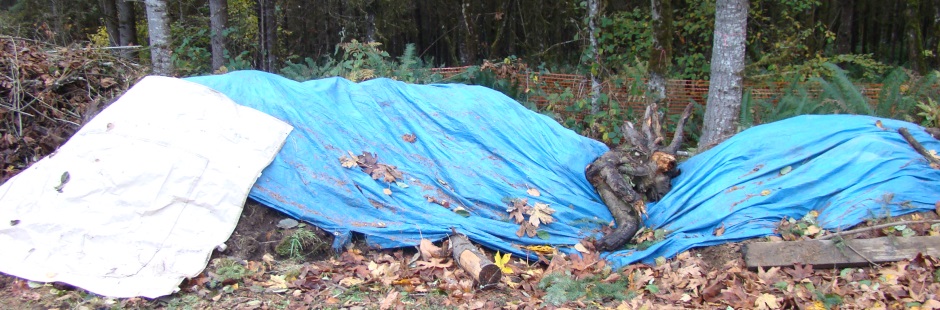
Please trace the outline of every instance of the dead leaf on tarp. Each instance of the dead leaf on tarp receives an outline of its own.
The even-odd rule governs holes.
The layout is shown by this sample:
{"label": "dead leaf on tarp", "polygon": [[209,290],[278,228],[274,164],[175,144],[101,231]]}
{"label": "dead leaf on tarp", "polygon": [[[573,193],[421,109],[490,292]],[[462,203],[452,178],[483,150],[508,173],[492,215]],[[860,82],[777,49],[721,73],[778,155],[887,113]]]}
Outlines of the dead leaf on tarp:
{"label": "dead leaf on tarp", "polygon": [[464,217],[468,217],[470,216],[470,212],[465,209],[464,207],[460,206],[453,209],[453,212],[459,215]]}
{"label": "dead leaf on tarp", "polygon": [[529,188],[527,191],[528,194],[534,197],[538,197],[540,196],[540,192],[538,189],[534,188]]}
{"label": "dead leaf on tarp", "polygon": [[402,179],[403,175],[394,165],[390,165],[378,162],[377,156],[373,153],[367,152],[363,152],[362,155],[357,156],[348,150],[349,156],[341,156],[339,159],[343,167],[350,168],[357,166],[361,168],[362,171],[370,175],[375,180],[381,179],[386,182],[393,183],[400,179]]}
{"label": "dead leaf on tarp", "polygon": [[556,211],[551,208],[546,204],[537,202],[534,206],[528,213],[530,216],[529,221],[534,227],[538,227],[541,223],[548,224],[552,223],[554,220],[551,215]]}
{"label": "dead leaf on tarp", "polygon": [[410,143],[414,143],[416,141],[416,137],[414,134],[410,134],[410,133],[408,134],[404,134],[402,137],[402,139],[406,142]]}
{"label": "dead leaf on tarp", "polygon": [[713,235],[716,236],[722,236],[725,231],[725,227],[723,222],[722,224],[713,231]]}
{"label": "dead leaf on tarp", "polygon": [[537,228],[528,221],[523,221],[525,222],[520,223],[520,227],[515,234],[519,237],[523,237],[523,235],[530,237],[535,237],[537,234]]}
{"label": "dead leaf on tarp", "polygon": [[391,192],[390,188],[385,188],[384,190],[383,188],[383,193],[390,196],[392,194],[392,190]]}
{"label": "dead leaf on tarp", "polygon": [[515,199],[510,202],[510,207],[506,209],[509,214],[511,219],[516,223],[521,223],[525,221],[524,214],[528,209],[527,203],[527,199]]}
{"label": "dead leaf on tarp", "polygon": [[450,208],[450,204],[449,202],[442,199],[437,198],[430,196],[425,196],[426,200],[429,202],[431,202],[442,206],[446,208]]}
{"label": "dead leaf on tarp", "polygon": [[877,120],[875,123],[876,127],[877,127],[882,130],[887,130],[887,129],[880,120]]}
{"label": "dead leaf on tarp", "polygon": [[358,157],[355,155],[350,151],[348,151],[349,155],[350,156],[341,156],[339,159],[341,163],[342,166],[346,168],[352,168],[358,166]]}

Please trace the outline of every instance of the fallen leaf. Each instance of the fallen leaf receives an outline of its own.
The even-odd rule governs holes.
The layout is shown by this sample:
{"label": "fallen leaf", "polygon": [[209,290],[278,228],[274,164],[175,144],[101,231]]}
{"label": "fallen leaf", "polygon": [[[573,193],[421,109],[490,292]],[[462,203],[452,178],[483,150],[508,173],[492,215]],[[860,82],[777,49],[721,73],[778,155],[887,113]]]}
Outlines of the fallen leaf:
{"label": "fallen leaf", "polygon": [[462,207],[458,207],[453,209],[453,212],[461,216],[465,217],[469,217],[470,215],[469,211]]}
{"label": "fallen leaf", "polygon": [[538,197],[540,196],[540,192],[538,189],[534,188],[529,188],[527,191],[528,194],[534,197]]}
{"label": "fallen leaf", "polygon": [[716,236],[722,236],[725,231],[725,227],[723,222],[722,224],[713,231],[713,235]]}
{"label": "fallen leaf", "polygon": [[579,241],[574,247],[576,250],[582,253],[589,253],[590,251],[583,246]]}
{"label": "fallen leaf", "polygon": [[541,223],[548,224],[552,223],[554,220],[551,215],[556,211],[551,208],[547,204],[541,203],[535,203],[534,207],[527,213],[530,215],[529,221],[534,227],[538,227]]}
{"label": "fallen leaf", "polygon": [[794,269],[790,270],[790,268],[784,271],[792,276],[794,281],[799,281],[806,278],[810,277],[813,273],[813,269],[812,265],[802,265],[798,263],[794,265]]}
{"label": "fallen leaf", "polygon": [[412,143],[414,143],[416,140],[416,136],[413,134],[409,133],[402,136],[402,139],[407,142]]}
{"label": "fallen leaf", "polygon": [[521,247],[524,249],[541,254],[545,255],[549,255],[554,254],[558,251],[553,247],[548,245],[529,245],[531,246],[527,246]]}
{"label": "fallen leaf", "polygon": [[435,257],[440,257],[442,252],[440,247],[435,246],[430,240],[422,238],[419,243],[419,250],[423,259],[428,260]]}
{"label": "fallen leaf", "polygon": [[519,237],[523,237],[521,236],[525,235],[529,237],[535,237],[537,228],[534,226],[528,221],[523,221],[525,222],[520,223],[520,227],[515,234]]}
{"label": "fallen leaf", "polygon": [[383,193],[390,196],[392,193],[392,192],[389,188],[385,188],[384,190],[383,188]]}
{"label": "fallen leaf", "polygon": [[381,302],[380,305],[380,309],[382,310],[386,310],[391,308],[392,304],[398,300],[399,291],[392,289],[387,295]]}
{"label": "fallen leaf", "polygon": [[349,157],[345,156],[345,155],[340,157],[339,159],[341,163],[342,166],[346,168],[352,168],[358,166],[358,157],[356,156],[351,152],[349,152]]}
{"label": "fallen leaf", "polygon": [[448,260],[445,258],[432,258],[428,261],[420,261],[415,263],[420,267],[417,269],[448,268],[453,266],[453,261]]}
{"label": "fallen leaf", "polygon": [[511,219],[516,223],[522,223],[525,219],[523,213],[529,209],[527,205],[527,199],[515,199],[511,202],[511,206],[507,210],[509,213]]}
{"label": "fallen leaf", "polygon": [[883,130],[887,130],[887,129],[880,120],[877,120],[875,124],[878,128]]}
{"label": "fallen leaf", "polygon": [[364,282],[364,280],[357,278],[351,277],[347,277],[340,280],[339,284],[343,286],[348,287],[354,286],[360,284]]}
{"label": "fallen leaf", "polygon": [[804,233],[804,235],[806,235],[810,236],[818,234],[821,230],[820,228],[814,225],[811,225],[807,227]]}
{"label": "fallen leaf", "polygon": [[777,301],[777,297],[771,294],[765,293],[757,298],[754,304],[756,307],[756,309],[779,309],[780,307]]}
{"label": "fallen leaf", "polygon": [[761,197],[762,196],[768,196],[771,192],[770,190],[766,190],[766,189],[760,192]]}
{"label": "fallen leaf", "polygon": [[507,253],[502,256],[498,250],[494,257],[494,264],[501,269],[503,274],[511,274],[513,273],[512,269],[505,265],[511,260],[511,253]]}

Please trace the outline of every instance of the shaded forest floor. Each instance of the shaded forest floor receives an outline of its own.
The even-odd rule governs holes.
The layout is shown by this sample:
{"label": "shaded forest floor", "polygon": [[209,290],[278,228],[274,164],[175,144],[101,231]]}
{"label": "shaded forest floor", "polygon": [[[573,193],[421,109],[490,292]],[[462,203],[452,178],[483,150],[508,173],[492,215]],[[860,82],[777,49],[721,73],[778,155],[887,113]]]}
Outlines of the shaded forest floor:
{"label": "shaded forest floor", "polygon": [[[214,253],[206,270],[197,277],[183,282],[178,293],[156,299],[134,298],[110,299],[61,283],[42,284],[0,274],[0,304],[12,309],[393,309],[668,309],[672,308],[799,309],[940,309],[939,259],[922,256],[909,260],[861,268],[819,269],[802,265],[753,271],[746,269],[740,253],[741,242],[697,249],[679,254],[676,258],[658,260],[655,265],[636,264],[614,271],[593,253],[575,256],[544,254],[549,263],[513,258],[504,265],[511,271],[495,286],[481,287],[447,255],[436,251],[433,246],[386,250],[367,249],[358,241],[338,254],[327,248],[332,239],[328,234],[312,227],[279,228],[278,223],[287,217],[250,199],[225,251]],[[307,259],[278,254],[278,246],[301,230],[315,233],[317,241],[308,243]],[[912,227],[918,236],[938,233],[926,224],[922,227]],[[895,218],[899,221],[923,218],[924,213]],[[866,238],[884,234],[874,230]]]}

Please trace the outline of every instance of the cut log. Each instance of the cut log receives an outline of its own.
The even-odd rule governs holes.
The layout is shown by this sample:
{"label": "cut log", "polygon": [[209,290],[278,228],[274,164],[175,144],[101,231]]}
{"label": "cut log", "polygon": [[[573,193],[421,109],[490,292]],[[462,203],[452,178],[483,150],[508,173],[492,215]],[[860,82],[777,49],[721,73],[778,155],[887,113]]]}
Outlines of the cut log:
{"label": "cut log", "polygon": [[465,235],[459,234],[455,234],[450,237],[450,241],[454,260],[458,262],[458,265],[466,271],[476,280],[479,285],[484,286],[494,285],[499,282],[502,274],[501,269],[497,266],[475,246],[473,245]]}
{"label": "cut log", "polygon": [[940,140],[940,128],[927,128],[924,130],[934,138],[938,140]]}
{"label": "cut log", "polygon": [[902,127],[897,130],[907,142],[911,145],[914,150],[925,158],[930,164],[930,165],[936,169],[940,169],[940,159],[936,158],[931,154],[911,135],[907,129]]}
{"label": "cut log", "polygon": [[782,266],[791,266],[795,263],[810,265],[821,268],[835,268],[864,266],[873,263],[893,262],[913,258],[919,253],[937,257],[940,253],[940,236],[916,236],[912,237],[883,237],[871,239],[827,240],[811,240],[780,242],[762,242],[747,244],[744,249],[744,256],[747,267],[752,269]]}

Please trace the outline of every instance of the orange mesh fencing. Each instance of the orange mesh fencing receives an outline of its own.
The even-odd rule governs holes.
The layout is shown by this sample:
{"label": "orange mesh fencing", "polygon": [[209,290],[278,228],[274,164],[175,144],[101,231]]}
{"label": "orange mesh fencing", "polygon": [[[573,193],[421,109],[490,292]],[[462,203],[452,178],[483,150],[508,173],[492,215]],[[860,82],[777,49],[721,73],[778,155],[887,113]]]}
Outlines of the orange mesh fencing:
{"label": "orange mesh fencing", "polygon": [[[519,79],[514,81],[525,89],[536,88],[541,91],[530,97],[529,101],[533,103],[541,110],[551,111],[566,119],[572,117],[579,120],[583,119],[587,112],[582,109],[570,109],[578,100],[590,96],[591,84],[589,77],[572,74],[549,74],[531,73],[518,75],[525,77],[538,76],[538,83],[531,78]],[[692,101],[704,106],[708,95],[709,82],[705,80],[667,80],[665,101],[668,111],[667,116],[679,115],[687,104]],[[633,80],[627,80],[617,85],[610,81],[602,81],[602,92],[608,95],[609,99],[623,109],[635,113],[642,113],[646,103],[646,97],[642,95],[643,91],[638,90]],[[745,82],[745,89],[750,90],[752,99],[769,99],[783,94],[786,83],[764,83],[758,84]],[[860,84],[860,92],[870,100],[876,101],[881,92],[881,84]],[[465,71],[468,67],[450,67],[448,68],[436,68],[431,71],[447,78],[452,77]],[[566,90],[571,92],[573,98],[564,102],[549,102],[547,97],[552,94],[563,94]],[[819,94],[818,90],[810,90],[811,94]]]}

